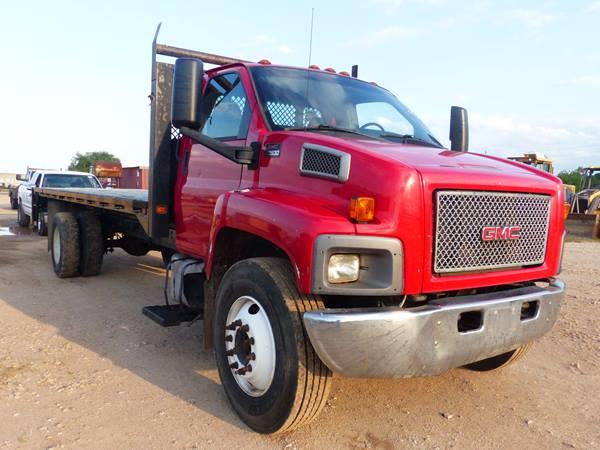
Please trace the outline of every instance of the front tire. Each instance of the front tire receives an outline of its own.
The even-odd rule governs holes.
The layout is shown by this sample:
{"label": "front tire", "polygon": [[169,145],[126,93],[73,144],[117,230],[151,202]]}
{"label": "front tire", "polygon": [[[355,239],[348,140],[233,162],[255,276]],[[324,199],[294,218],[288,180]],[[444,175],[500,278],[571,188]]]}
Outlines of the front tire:
{"label": "front tire", "polygon": [[76,218],[73,213],[65,212],[61,212],[54,215],[53,222],[53,230],[51,238],[51,257],[55,273],[60,278],[76,277],[79,273],[80,251],[80,239],[79,226]]}
{"label": "front tire", "polygon": [[232,406],[242,420],[252,429],[261,433],[271,433],[291,430],[314,419],[325,405],[331,386],[331,372],[318,358],[309,340],[303,325],[302,316],[304,312],[325,308],[322,302],[317,296],[299,294],[296,288],[295,280],[290,264],[285,260],[278,258],[253,258],[235,263],[226,273],[217,292],[214,328],[215,355],[221,381]]}
{"label": "front tire", "polygon": [[30,218],[28,215],[27,216],[23,210],[22,203],[19,201],[17,212],[18,222],[19,226],[24,227],[28,227],[30,223]]}
{"label": "front tire", "polygon": [[514,350],[489,358],[466,365],[464,367],[469,370],[483,372],[497,370],[505,367],[523,359],[532,347],[532,343],[521,346]]}

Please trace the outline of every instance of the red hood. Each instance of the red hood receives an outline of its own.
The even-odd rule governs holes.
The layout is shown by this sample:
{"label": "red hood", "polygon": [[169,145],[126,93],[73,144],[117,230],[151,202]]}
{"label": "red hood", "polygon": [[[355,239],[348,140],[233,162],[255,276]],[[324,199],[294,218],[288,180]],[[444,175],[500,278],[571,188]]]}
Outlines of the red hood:
{"label": "red hood", "polygon": [[[560,184],[560,180],[552,175],[521,163],[498,157],[468,152],[459,152],[432,147],[379,141],[375,140],[345,136],[320,135],[319,140],[342,150],[346,147],[362,153],[367,154],[417,170],[423,178],[424,184],[443,184],[447,187],[454,185],[473,185],[480,189],[514,189],[518,191],[539,191],[548,192],[555,191]],[[316,139],[315,133],[306,133],[308,138]]]}

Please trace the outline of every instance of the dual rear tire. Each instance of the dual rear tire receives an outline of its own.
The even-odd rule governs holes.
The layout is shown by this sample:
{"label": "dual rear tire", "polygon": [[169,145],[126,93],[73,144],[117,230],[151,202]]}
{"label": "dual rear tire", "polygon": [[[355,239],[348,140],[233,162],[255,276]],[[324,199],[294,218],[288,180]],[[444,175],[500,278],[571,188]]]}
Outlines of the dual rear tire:
{"label": "dual rear tire", "polygon": [[68,212],[61,212],[54,215],[53,220],[52,234],[49,236],[51,256],[54,271],[59,278],[66,278],[78,276],[90,276],[97,275],[101,269],[104,250],[104,240],[100,221],[97,215],[86,211],[78,215]]}

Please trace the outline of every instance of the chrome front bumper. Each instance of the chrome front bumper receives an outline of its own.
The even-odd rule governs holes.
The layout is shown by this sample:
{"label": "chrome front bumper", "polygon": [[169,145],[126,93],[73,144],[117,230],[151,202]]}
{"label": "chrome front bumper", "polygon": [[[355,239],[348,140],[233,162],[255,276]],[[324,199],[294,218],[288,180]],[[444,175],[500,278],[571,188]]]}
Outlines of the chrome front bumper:
{"label": "chrome front bumper", "polygon": [[[461,366],[509,351],[541,337],[551,329],[556,320],[566,286],[560,279],[551,279],[546,287],[530,286],[499,292],[456,297],[431,302],[424,306],[408,309],[388,308],[330,309],[304,313],[304,322],[312,344],[322,361],[333,371],[349,377],[406,377],[438,374],[452,368]],[[459,317],[480,317],[480,326],[468,331],[459,331]],[[528,302],[535,312],[529,318],[522,318],[522,305]]]}

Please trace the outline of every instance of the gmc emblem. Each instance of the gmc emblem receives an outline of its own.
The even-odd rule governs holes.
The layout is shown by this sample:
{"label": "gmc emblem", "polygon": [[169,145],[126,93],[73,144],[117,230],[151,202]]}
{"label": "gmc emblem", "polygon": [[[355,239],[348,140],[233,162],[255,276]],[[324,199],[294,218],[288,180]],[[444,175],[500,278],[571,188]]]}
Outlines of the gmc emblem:
{"label": "gmc emblem", "polygon": [[482,230],[482,237],[483,241],[497,241],[512,240],[516,240],[521,238],[521,227],[515,226],[510,226],[508,227],[484,227]]}

